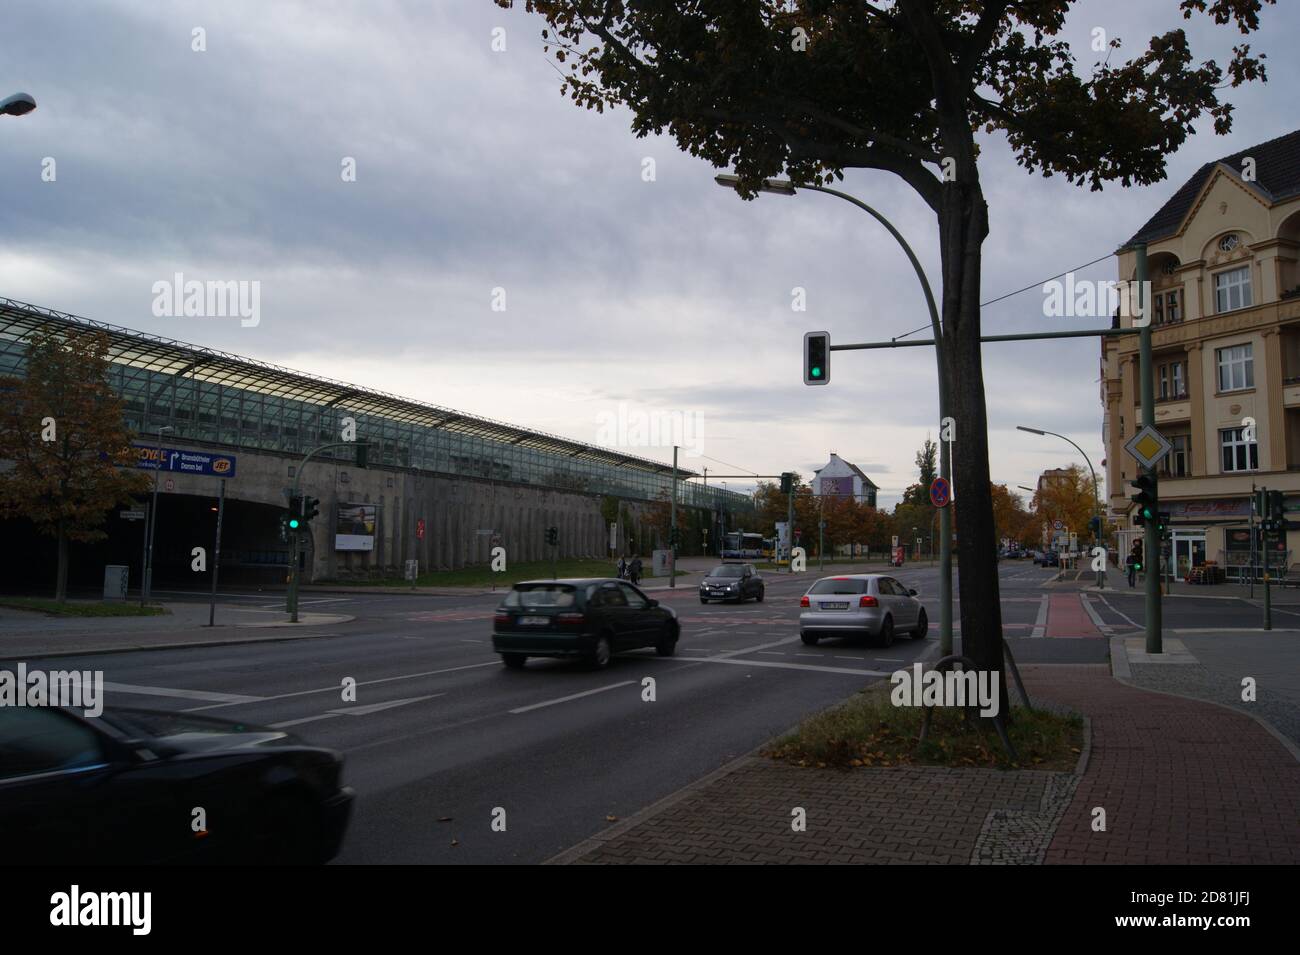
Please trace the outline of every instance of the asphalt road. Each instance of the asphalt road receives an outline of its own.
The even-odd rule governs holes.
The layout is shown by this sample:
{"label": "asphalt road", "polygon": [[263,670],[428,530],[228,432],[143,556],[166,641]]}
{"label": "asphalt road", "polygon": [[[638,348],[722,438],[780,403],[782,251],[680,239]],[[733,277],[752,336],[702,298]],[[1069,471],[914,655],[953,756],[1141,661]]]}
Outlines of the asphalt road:
{"label": "asphalt road", "polygon": [[[919,564],[894,575],[920,591],[932,622],[927,640],[900,639],[888,650],[831,639],[803,647],[797,633],[798,598],[817,574],[794,578],[768,573],[765,603],[700,606],[692,582],[654,595],[677,609],[683,626],[676,658],[659,658],[650,650],[620,655],[605,672],[557,661],[534,660],[522,671],[506,670],[490,648],[490,618],[500,596],[310,595],[302,607],[357,616],[322,639],[62,658],[57,666],[104,670],[109,704],[199,712],[289,729],[310,742],[340,750],[346,755],[345,779],[357,792],[354,816],[339,862],[539,862],[683,786],[913,660],[937,657],[937,582],[935,569]],[[1100,599],[1044,585],[1055,573],[1023,562],[1001,563],[1003,625],[1019,662],[1103,662],[1109,633],[1133,630],[1141,599],[1115,593]],[[1166,627],[1183,620],[1204,628],[1239,611],[1223,602],[1187,599],[1166,606]],[[274,594],[222,598],[252,606],[279,606]],[[343,702],[342,684],[356,680],[356,702]],[[656,700],[643,701],[643,679],[654,678]],[[496,809],[505,809],[505,832],[492,831]]]}

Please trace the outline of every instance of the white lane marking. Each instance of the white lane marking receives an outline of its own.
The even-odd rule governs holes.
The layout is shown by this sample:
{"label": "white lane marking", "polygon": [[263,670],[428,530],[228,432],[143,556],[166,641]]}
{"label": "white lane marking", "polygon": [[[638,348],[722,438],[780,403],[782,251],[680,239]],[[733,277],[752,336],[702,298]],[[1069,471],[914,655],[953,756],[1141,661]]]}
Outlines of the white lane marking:
{"label": "white lane marking", "polygon": [[217,701],[224,705],[260,702],[264,697],[203,691],[105,682],[104,689],[137,695],[171,697],[208,701]]}
{"label": "white lane marking", "polygon": [[715,657],[701,660],[697,662],[718,663],[745,666],[750,666],[789,669],[854,675],[883,677],[890,676],[890,672],[841,667],[768,661],[729,659]]}
{"label": "white lane marking", "polygon": [[331,712],[328,712],[318,715],[273,723],[269,724],[269,727],[275,729],[282,729],[303,724],[336,717],[341,714]]}
{"label": "white lane marking", "polygon": [[1233,628],[1220,627],[1216,628],[1177,628],[1168,630],[1167,632],[1181,634],[1214,633],[1252,633],[1275,632],[1284,633],[1297,631],[1291,628],[1276,628],[1266,631],[1261,627],[1247,628]]}
{"label": "white lane marking", "polygon": [[513,709],[508,712],[512,714],[519,714],[605,692],[617,688],[638,684],[635,680],[622,681],[622,682],[567,696]]}
{"label": "white lane marking", "polygon": [[1135,629],[1143,629],[1143,627],[1125,614],[1119,611],[1107,600],[1105,596],[1098,595],[1098,598],[1107,608],[1120,617]]}
{"label": "white lane marking", "polygon": [[785,651],[777,651],[765,650],[763,651],[755,651],[761,654],[772,655],[787,655]]}
{"label": "white lane marking", "polygon": [[876,662],[893,662],[897,663],[906,662],[901,658],[875,658]]}
{"label": "white lane marking", "polygon": [[1045,636],[1045,630],[1047,621],[1049,602],[1049,595],[1043,594],[1039,600],[1039,607],[1034,626],[1034,628],[1030,634],[1031,638],[1041,638]]}
{"label": "white lane marking", "polygon": [[1090,617],[1093,623],[1101,633],[1109,635],[1113,632],[1111,627],[1104,622],[1092,606],[1092,600],[1086,595],[1080,593],[1080,598],[1083,606]]}
{"label": "white lane marking", "polygon": [[[417,678],[490,666],[501,666],[500,661],[495,661],[441,669],[358,682],[356,686],[364,686]],[[319,693],[339,693],[341,685],[333,685],[327,687],[256,698],[249,701],[264,702],[291,698]],[[232,703],[217,703],[206,706],[190,708],[182,712],[192,712],[217,708],[224,706],[235,705]]]}
{"label": "white lane marking", "polygon": [[333,709],[328,712],[338,715],[357,716],[368,715],[400,706],[445,696],[445,693],[437,693],[418,697],[379,702],[360,706],[346,706]]}

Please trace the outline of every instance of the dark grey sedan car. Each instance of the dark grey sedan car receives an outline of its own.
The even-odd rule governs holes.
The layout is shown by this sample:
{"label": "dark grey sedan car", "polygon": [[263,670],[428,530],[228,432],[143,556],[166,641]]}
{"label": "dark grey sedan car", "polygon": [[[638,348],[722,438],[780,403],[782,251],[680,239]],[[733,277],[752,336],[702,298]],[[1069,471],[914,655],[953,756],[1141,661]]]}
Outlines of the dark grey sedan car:
{"label": "dark grey sedan car", "polygon": [[529,657],[580,658],[599,670],[609,665],[613,652],[653,646],[660,656],[673,656],[681,629],[675,612],[625,581],[603,578],[522,581],[514,585],[494,614],[492,643],[506,667],[521,669]]}
{"label": "dark grey sedan car", "polygon": [[700,603],[705,604],[712,600],[734,600],[740,602],[753,598],[760,602],[764,601],[765,585],[762,577],[751,564],[739,563],[726,563],[713,568],[701,581],[699,589]]}

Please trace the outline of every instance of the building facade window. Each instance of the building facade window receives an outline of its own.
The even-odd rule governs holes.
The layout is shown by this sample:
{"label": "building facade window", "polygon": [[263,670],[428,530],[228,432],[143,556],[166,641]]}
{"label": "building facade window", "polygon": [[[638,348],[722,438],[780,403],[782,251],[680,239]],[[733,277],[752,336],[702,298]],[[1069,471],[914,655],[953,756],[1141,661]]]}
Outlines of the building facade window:
{"label": "building facade window", "polygon": [[1185,477],[1190,475],[1190,435],[1169,435],[1168,438],[1172,446],[1170,451],[1162,460],[1160,466],[1160,472],[1163,476],[1172,477]]}
{"label": "building facade window", "polygon": [[1237,268],[1214,275],[1216,302],[1216,311],[1220,313],[1252,306],[1253,300],[1249,266]]}
{"label": "building facade window", "polygon": [[1184,381],[1183,361],[1175,361],[1159,365],[1159,400],[1183,398],[1187,397]]}
{"label": "building facade window", "polygon": [[1157,326],[1176,323],[1181,321],[1180,290],[1171,290],[1164,292],[1157,291],[1153,295],[1153,304],[1154,308],[1153,323]]}
{"label": "building facade window", "polygon": [[1224,473],[1258,470],[1258,442],[1245,440],[1243,427],[1220,430],[1222,453],[1222,468]]}
{"label": "building facade window", "polygon": [[1254,388],[1253,363],[1253,344],[1247,344],[1216,349],[1219,380],[1219,391],[1224,392]]}

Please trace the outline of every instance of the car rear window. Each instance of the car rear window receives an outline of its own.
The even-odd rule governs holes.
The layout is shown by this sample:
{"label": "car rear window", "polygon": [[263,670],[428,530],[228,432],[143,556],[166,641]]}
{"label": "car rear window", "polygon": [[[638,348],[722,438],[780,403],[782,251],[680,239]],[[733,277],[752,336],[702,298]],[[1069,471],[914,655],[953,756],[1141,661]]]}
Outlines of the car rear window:
{"label": "car rear window", "polygon": [[505,597],[504,606],[513,608],[536,609],[574,606],[576,600],[576,592],[574,586],[562,585],[536,585],[527,587],[516,587]]}
{"label": "car rear window", "polygon": [[861,594],[867,592],[869,581],[860,579],[840,579],[828,578],[816,582],[809,590],[808,594]]}

